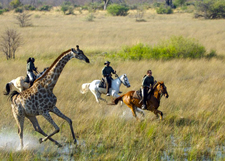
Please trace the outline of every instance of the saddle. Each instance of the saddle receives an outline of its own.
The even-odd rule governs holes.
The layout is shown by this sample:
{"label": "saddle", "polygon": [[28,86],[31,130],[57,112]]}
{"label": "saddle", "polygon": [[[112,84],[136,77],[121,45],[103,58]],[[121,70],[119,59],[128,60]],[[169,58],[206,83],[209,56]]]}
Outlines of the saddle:
{"label": "saddle", "polygon": [[[133,95],[133,99],[134,98],[141,100],[142,98],[142,92],[140,88],[139,90],[135,91]],[[152,92],[153,91],[149,91],[147,95],[147,101],[149,99]]]}
{"label": "saddle", "polygon": [[[102,78],[99,84],[99,88],[106,88],[106,78]],[[111,79],[113,80],[112,77]]]}
{"label": "saddle", "polygon": [[102,78],[99,84],[99,88],[106,88],[106,83],[105,78]]}
{"label": "saddle", "polygon": [[[28,75],[27,74],[24,80],[24,82],[29,83],[30,83],[30,80]],[[34,82],[36,80],[36,76],[34,76]]]}
{"label": "saddle", "polygon": [[24,82],[29,83],[30,83],[29,76],[27,74],[24,80]]}

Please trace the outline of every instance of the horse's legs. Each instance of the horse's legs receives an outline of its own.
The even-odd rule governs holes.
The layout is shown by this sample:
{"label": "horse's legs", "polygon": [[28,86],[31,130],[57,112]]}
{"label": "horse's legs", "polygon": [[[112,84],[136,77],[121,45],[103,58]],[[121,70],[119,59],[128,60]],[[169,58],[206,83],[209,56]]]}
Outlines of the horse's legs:
{"label": "horse's legs", "polygon": [[[114,93],[111,95],[115,98],[114,99],[120,96],[121,95],[116,94],[118,93]],[[121,101],[121,107],[123,105],[123,101],[121,99],[120,103]]]}
{"label": "horse's legs", "polygon": [[159,117],[158,114],[160,114],[160,120],[163,120],[163,113],[160,111],[156,109],[153,111],[157,118]]}
{"label": "horse's legs", "polygon": [[[36,131],[44,136],[47,136],[46,132],[45,134],[44,132],[40,127],[36,117],[32,116],[33,117],[27,117],[31,122],[35,130]],[[49,138],[49,140],[55,143],[58,147],[62,147],[62,145],[58,143],[58,142],[51,138]]]}
{"label": "horse's legs", "polygon": [[145,115],[143,111],[144,110],[142,110],[138,108],[136,108],[136,111],[142,115],[143,118]]}
{"label": "horse's legs", "polygon": [[95,97],[96,100],[98,104],[99,102],[100,104],[99,100],[105,101],[106,103],[106,100],[102,98],[101,97],[101,93],[95,90],[91,90],[91,91]]}
{"label": "horse's legs", "polygon": [[140,119],[137,117],[136,111],[136,107],[134,105],[130,104],[126,104],[131,110],[134,117],[138,120]]}

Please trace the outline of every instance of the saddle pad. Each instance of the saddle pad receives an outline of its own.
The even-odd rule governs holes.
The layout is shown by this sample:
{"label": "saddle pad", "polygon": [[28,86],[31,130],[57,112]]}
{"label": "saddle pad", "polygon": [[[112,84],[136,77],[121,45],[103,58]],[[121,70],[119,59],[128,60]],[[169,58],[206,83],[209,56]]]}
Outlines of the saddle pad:
{"label": "saddle pad", "polygon": [[142,97],[141,92],[141,90],[138,90],[134,92],[133,97],[139,99],[143,98]]}
{"label": "saddle pad", "polygon": [[106,86],[104,78],[103,77],[99,84],[99,88],[106,88]]}

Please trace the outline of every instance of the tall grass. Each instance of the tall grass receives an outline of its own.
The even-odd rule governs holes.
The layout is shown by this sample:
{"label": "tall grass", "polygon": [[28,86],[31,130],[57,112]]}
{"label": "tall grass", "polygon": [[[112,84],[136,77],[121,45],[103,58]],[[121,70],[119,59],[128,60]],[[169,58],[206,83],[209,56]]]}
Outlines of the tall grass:
{"label": "tall grass", "polygon": [[[147,22],[137,23],[130,17],[108,17],[102,12],[96,13],[96,20],[90,23],[84,20],[85,15],[73,16],[63,16],[58,13],[48,13],[42,14],[34,12],[33,14],[40,14],[40,18],[34,20],[34,27],[24,28],[18,28],[14,23],[13,15],[9,14],[1,16],[0,22],[2,26],[0,32],[4,32],[4,26],[14,27],[23,34],[25,43],[18,51],[16,60],[7,61],[1,55],[0,64],[0,86],[4,89],[6,83],[18,76],[26,74],[26,58],[33,55],[36,59],[35,63],[39,70],[51,65],[55,58],[64,51],[79,44],[81,49],[90,57],[91,64],[87,64],[73,59],[66,65],[54,89],[54,93],[57,97],[57,107],[73,121],[73,127],[79,142],[77,146],[72,146],[72,139],[69,126],[66,122],[54,115],[52,117],[62,130],[52,138],[65,145],[63,149],[58,149],[49,140],[40,145],[36,143],[36,148],[19,151],[12,150],[6,151],[6,147],[11,143],[15,147],[19,147],[19,136],[17,136],[17,126],[11,111],[10,103],[4,95],[0,95],[0,131],[1,137],[0,142],[0,160],[52,160],[57,159],[66,160],[70,159],[79,160],[207,160],[224,160],[225,132],[224,98],[225,94],[224,73],[224,59],[168,60],[170,61],[156,60],[126,61],[109,59],[111,64],[118,74],[126,73],[131,84],[129,89],[122,85],[120,90],[124,93],[131,90],[139,90],[141,83],[141,79],[147,70],[151,69],[156,80],[165,82],[169,95],[168,99],[162,97],[159,109],[164,113],[164,120],[160,122],[151,112],[145,111],[146,117],[140,123],[134,119],[129,108],[125,105],[111,106],[105,103],[97,104],[91,92],[83,96],[79,91],[82,84],[97,79],[101,79],[101,70],[106,59],[104,52],[119,51],[122,46],[135,44],[139,42],[150,45],[157,44],[160,39],[168,38],[174,35],[181,35],[197,39],[208,51],[213,47],[219,55],[224,55],[224,37],[221,20],[211,21],[192,20],[191,15],[183,14],[176,14],[168,16],[156,16],[155,19],[149,18]],[[28,135],[36,142],[42,136],[34,131],[29,121],[25,119],[24,135]],[[52,133],[53,127],[41,116],[36,117],[46,134]],[[1,142],[7,136],[12,136],[13,141],[9,141],[7,145]],[[111,98],[102,95],[107,101],[111,103]],[[24,141],[30,143],[26,136]]]}

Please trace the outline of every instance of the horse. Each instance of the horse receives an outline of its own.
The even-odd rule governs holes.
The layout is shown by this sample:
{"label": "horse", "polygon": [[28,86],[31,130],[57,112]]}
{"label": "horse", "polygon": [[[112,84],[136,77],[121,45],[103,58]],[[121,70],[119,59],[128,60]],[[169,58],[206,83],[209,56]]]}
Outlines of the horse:
{"label": "horse", "polygon": [[[30,83],[29,83],[25,81],[27,78],[23,76],[21,76],[17,77],[18,78],[12,80],[6,84],[5,89],[6,87],[5,91],[6,90],[4,93],[4,95],[9,95],[10,92],[13,87],[17,88],[20,92],[21,92],[29,88],[30,87]],[[42,76],[44,73],[48,68],[49,67],[45,68],[44,69],[44,70],[36,75],[36,79]]]}
{"label": "horse", "polygon": [[[158,108],[160,104],[161,97],[164,95],[167,99],[169,96],[166,86],[165,86],[163,81],[159,82],[155,82],[152,90],[149,94],[150,96],[150,100],[148,96],[147,103],[147,109],[155,114],[157,118],[159,117],[158,114],[160,114],[160,120],[164,119],[163,118],[163,114],[162,112],[158,110]],[[123,101],[131,110],[134,117],[138,120],[140,119],[137,116],[136,112],[141,113],[141,114],[144,118],[144,113],[142,109],[141,111],[142,102],[140,97],[137,97],[136,92],[137,91],[130,91],[120,96],[115,99],[111,105],[115,105],[119,102],[117,101]]]}
{"label": "horse", "polygon": [[[106,100],[101,97],[101,94],[105,94],[107,93],[106,88],[103,88],[99,87],[99,85],[101,81],[99,80],[95,80],[90,83],[86,83],[82,84],[82,87],[80,91],[83,94],[87,93],[89,89],[92,93],[93,93],[96,99],[97,103],[100,103],[99,100],[102,100],[106,102]],[[126,74],[124,74],[119,77],[117,74],[117,78],[112,80],[111,87],[109,90],[110,95],[115,98],[120,96],[118,95],[121,84],[121,83],[125,85],[128,89],[130,86],[130,84]]]}

